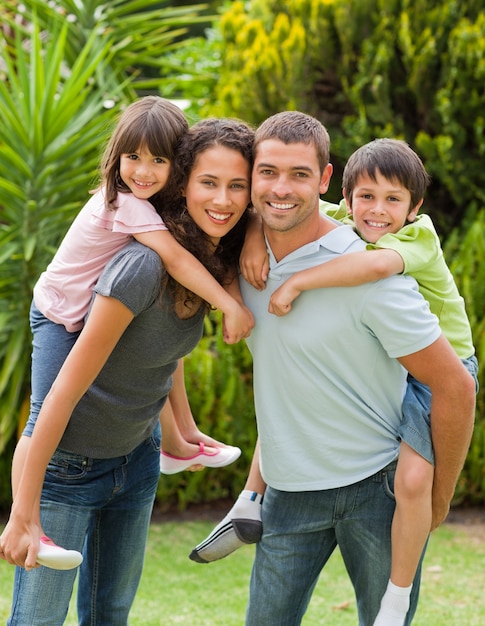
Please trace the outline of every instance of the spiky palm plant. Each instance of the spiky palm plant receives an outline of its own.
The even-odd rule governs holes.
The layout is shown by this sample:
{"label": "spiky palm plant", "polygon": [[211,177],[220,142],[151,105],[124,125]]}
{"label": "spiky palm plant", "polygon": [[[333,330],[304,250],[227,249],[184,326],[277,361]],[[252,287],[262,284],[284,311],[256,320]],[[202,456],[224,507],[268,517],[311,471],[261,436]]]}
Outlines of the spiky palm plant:
{"label": "spiky palm plant", "polygon": [[0,454],[27,412],[30,380],[30,334],[28,315],[33,285],[52,257],[75,214],[86,200],[88,191],[97,183],[97,168],[101,150],[119,106],[134,98],[137,86],[160,85],[160,78],[143,81],[140,67],[159,64],[164,51],[181,32],[182,21],[189,25],[195,20],[194,7],[162,11],[153,9],[156,0],[59,1],[50,3],[25,0],[20,14],[18,2],[2,2],[0,38]]}
{"label": "spiky palm plant", "polygon": [[5,36],[2,42],[2,79],[0,83],[0,383],[0,444],[1,450],[16,427],[20,408],[28,395],[30,348],[28,313],[33,284],[52,256],[55,247],[90,186],[94,183],[100,144],[113,113],[103,107],[104,95],[99,89],[91,89],[90,82],[97,70],[110,56],[109,44],[92,36],[86,43],[72,67],[64,65],[64,52],[69,31],[67,25],[60,24],[43,40],[36,20],[29,23],[29,33],[16,23],[12,29],[12,37]]}

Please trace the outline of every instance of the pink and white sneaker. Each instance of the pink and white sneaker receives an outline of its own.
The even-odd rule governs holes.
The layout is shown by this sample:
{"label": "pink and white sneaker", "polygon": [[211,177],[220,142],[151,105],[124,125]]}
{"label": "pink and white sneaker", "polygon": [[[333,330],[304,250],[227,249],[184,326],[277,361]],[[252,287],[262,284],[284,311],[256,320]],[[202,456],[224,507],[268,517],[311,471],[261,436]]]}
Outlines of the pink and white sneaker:
{"label": "pink and white sneaker", "polygon": [[237,447],[229,446],[221,448],[217,448],[215,452],[206,452],[203,443],[199,441],[199,452],[193,456],[187,457],[177,457],[165,452],[161,451],[160,456],[160,472],[164,474],[174,474],[185,470],[194,465],[202,465],[206,467],[216,468],[225,466],[237,460],[241,454],[241,450]]}
{"label": "pink and white sneaker", "polygon": [[79,566],[83,560],[82,554],[78,551],[65,549],[57,545],[49,538],[43,535],[40,539],[40,545],[37,557],[37,563],[46,567],[59,570],[68,570]]}

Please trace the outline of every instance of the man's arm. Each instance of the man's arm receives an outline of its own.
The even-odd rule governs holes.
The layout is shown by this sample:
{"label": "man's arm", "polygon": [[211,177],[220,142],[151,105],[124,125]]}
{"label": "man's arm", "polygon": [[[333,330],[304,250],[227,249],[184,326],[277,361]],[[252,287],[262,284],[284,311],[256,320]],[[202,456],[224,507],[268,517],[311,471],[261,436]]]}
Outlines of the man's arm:
{"label": "man's arm", "polygon": [[447,516],[458,478],[463,467],[470,443],[474,424],[476,395],[474,381],[446,339],[442,335],[438,340],[423,350],[399,359],[400,363],[417,379],[430,387],[432,395],[431,420],[431,430],[435,459],[435,473],[433,487],[433,514],[432,529],[436,528]]}

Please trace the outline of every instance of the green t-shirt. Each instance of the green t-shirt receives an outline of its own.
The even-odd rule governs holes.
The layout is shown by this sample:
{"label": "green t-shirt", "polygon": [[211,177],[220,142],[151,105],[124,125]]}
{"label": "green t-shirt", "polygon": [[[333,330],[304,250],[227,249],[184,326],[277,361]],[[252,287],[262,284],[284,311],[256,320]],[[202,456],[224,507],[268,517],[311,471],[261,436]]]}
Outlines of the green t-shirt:
{"label": "green t-shirt", "polygon": [[[418,283],[420,292],[430,305],[430,310],[438,317],[441,329],[460,358],[464,359],[473,355],[475,351],[473,346],[471,328],[467,316],[463,299],[459,293],[453,277],[445,261],[439,238],[429,215],[417,215],[416,221],[405,225],[398,233],[386,233],[374,244],[367,244],[367,249],[385,248],[394,250],[399,253],[403,260],[405,273],[413,277]],[[352,219],[348,216],[344,199],[339,205],[321,201],[320,208],[325,214],[338,220],[355,226]]]}

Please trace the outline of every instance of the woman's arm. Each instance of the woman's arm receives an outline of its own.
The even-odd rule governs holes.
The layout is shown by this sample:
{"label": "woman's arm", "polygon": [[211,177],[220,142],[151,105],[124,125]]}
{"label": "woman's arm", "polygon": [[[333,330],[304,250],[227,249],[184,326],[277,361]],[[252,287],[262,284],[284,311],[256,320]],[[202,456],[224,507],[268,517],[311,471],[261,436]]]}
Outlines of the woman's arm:
{"label": "woman's arm", "polygon": [[155,251],[161,258],[168,273],[179,283],[224,313],[226,321],[225,329],[226,333],[224,337],[227,343],[235,343],[248,336],[253,327],[252,317],[248,315],[248,311],[243,307],[221,286],[204,266],[174,238],[168,230],[160,230],[133,235],[136,240]]}
{"label": "woman's arm", "polygon": [[337,287],[350,287],[382,279],[403,272],[404,266],[403,260],[399,253],[391,249],[369,250],[346,254],[322,264],[296,273],[283,283],[271,296],[269,307],[269,312],[279,316],[287,314],[291,309],[291,303],[303,291],[320,288]]}
{"label": "woman's arm", "polygon": [[119,301],[114,298],[96,295],[89,317],[84,328],[66,360],[43,403],[31,440],[18,486],[9,521],[0,539],[0,543],[6,559],[9,563],[30,568],[35,566],[39,542],[38,528],[32,520],[36,518],[32,511],[39,500],[47,465],[60,441],[75,407],[100,371],[125,330],[134,317],[132,312]]}

